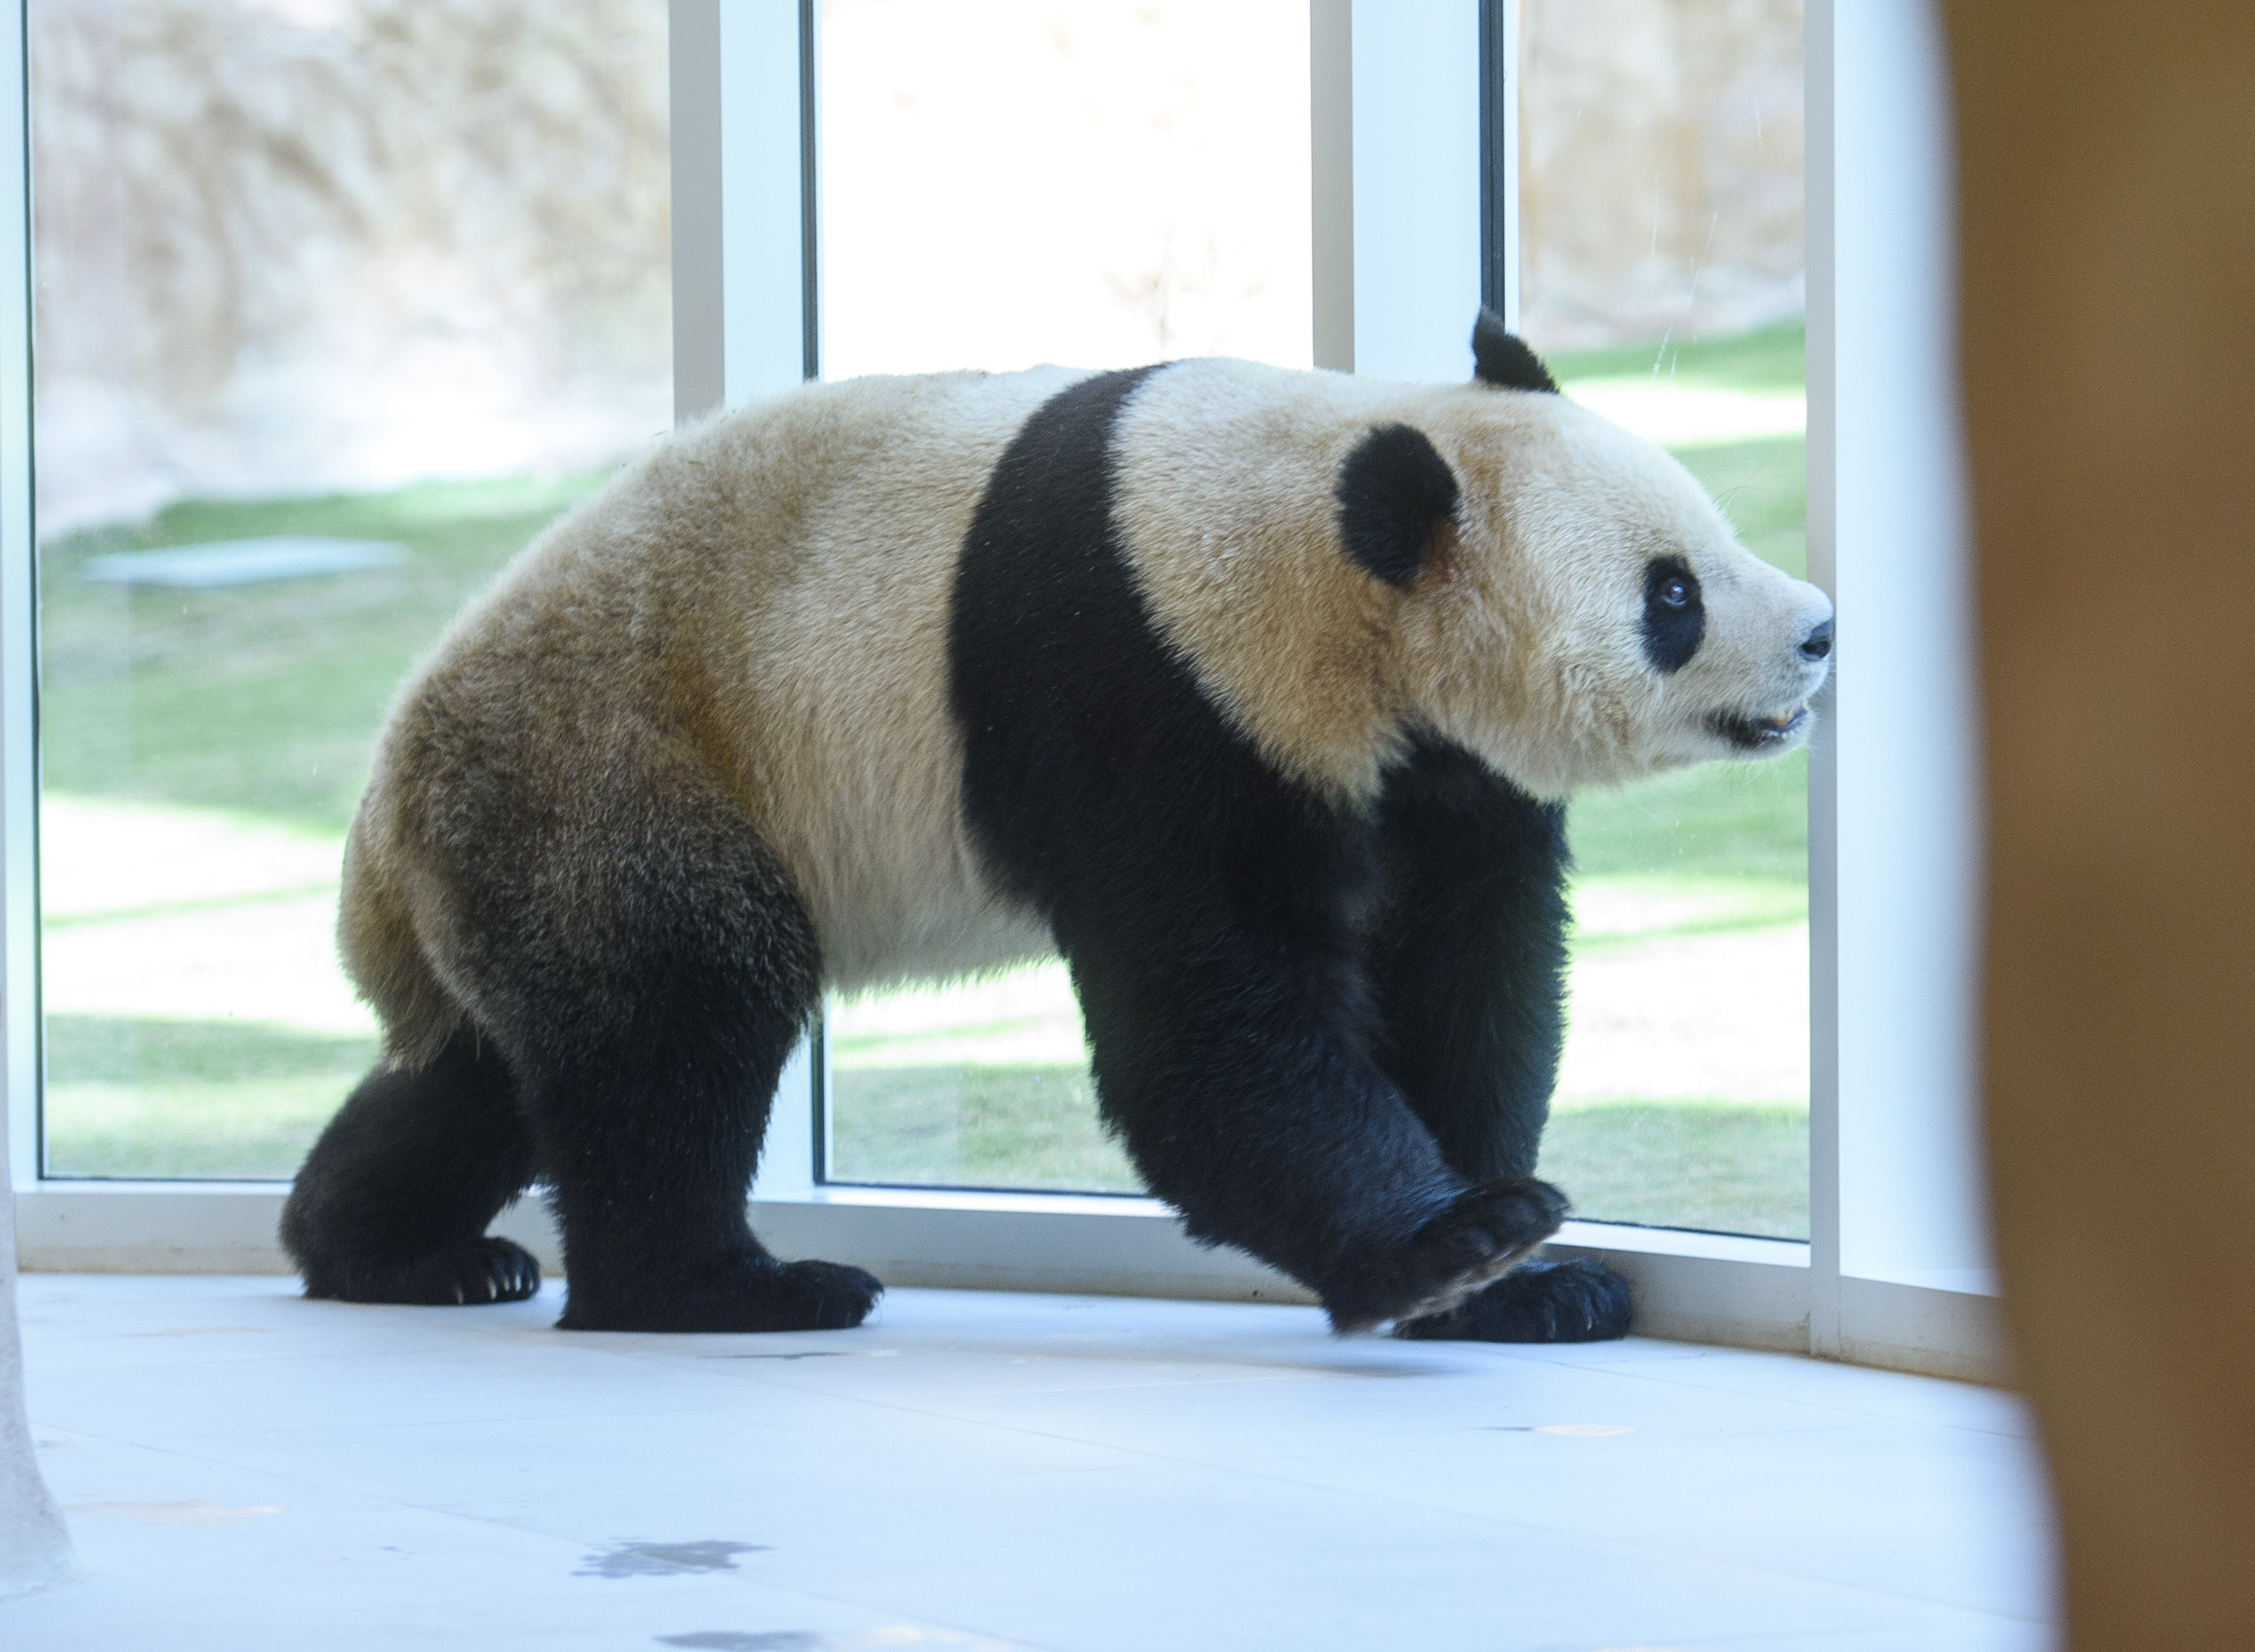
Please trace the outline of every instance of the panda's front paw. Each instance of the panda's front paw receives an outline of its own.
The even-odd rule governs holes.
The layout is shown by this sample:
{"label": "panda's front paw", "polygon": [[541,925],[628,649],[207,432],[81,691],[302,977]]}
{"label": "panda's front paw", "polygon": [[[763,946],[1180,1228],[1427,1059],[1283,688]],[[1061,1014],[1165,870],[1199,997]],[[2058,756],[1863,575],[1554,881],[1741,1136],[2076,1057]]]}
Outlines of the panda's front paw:
{"label": "panda's front paw", "polygon": [[1531,1177],[1500,1180],[1466,1190],[1426,1223],[1383,1264],[1323,1293],[1334,1328],[1344,1333],[1371,1328],[1381,1323],[1441,1313],[1504,1274],[1560,1227],[1569,1206],[1558,1190]]}
{"label": "panda's front paw", "polygon": [[1577,1257],[1562,1261],[1525,1262],[1447,1311],[1402,1321],[1395,1326],[1395,1336],[1416,1339],[1461,1339],[1523,1343],[1567,1343],[1615,1339],[1627,1334],[1633,1308],[1627,1283],[1596,1258]]}

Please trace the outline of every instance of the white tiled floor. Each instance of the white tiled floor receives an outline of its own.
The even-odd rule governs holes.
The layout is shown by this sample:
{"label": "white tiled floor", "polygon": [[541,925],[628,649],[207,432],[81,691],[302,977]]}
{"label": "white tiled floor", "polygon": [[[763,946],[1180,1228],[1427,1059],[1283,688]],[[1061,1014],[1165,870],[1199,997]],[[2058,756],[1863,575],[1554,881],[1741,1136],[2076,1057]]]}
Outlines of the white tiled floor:
{"label": "white tiled floor", "polygon": [[1500,1652],[1505,1648],[2022,1652],[2048,1646],[2048,1544],[2036,1461],[2021,1407],[1989,1390],[1794,1359],[1645,1340],[1556,1350],[1331,1339],[1311,1309],[896,1290],[860,1332],[758,1338],[570,1335],[549,1330],[558,1298],[479,1311],[372,1308],[300,1301],[287,1280],[30,1276],[22,1281],[34,1427],[83,1563],[77,1582],[0,1606],[0,1647],[47,1648],[411,1647],[796,1649],[934,1646],[1109,1652]]}

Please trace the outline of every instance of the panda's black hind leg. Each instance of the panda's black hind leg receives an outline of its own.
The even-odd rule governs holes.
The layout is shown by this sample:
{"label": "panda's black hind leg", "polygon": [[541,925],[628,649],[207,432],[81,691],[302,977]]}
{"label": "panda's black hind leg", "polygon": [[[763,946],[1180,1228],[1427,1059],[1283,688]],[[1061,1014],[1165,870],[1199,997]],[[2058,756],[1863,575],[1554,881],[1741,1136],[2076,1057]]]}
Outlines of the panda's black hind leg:
{"label": "panda's black hind leg", "polygon": [[1611,1340],[1628,1333],[1633,1304],[1626,1282],[1593,1257],[1526,1262],[1445,1312],[1401,1321],[1394,1335],[1409,1339],[1459,1339],[1517,1343],[1563,1343]]}
{"label": "panda's black hind leg", "polygon": [[622,746],[552,830],[523,809],[503,851],[474,870],[478,897],[448,967],[508,1053],[562,1231],[567,1288],[563,1329],[648,1332],[762,1332],[846,1328],[860,1324],[882,1290],[861,1269],[818,1261],[781,1262],[762,1248],[748,1224],[746,1203],[781,1069],[820,1002],[819,946],[790,879],[742,810],[692,754],[655,735]]}
{"label": "panda's black hind leg", "polygon": [[420,1071],[375,1070],[365,1079],[317,1140],[285,1206],[280,1237],[299,1268],[309,1297],[360,1302],[447,1305],[514,1301],[532,1296],[541,1282],[537,1260],[510,1241],[485,1235],[488,1224],[532,1179],[533,1139],[516,1106],[509,1074],[496,1051],[466,1028]]}

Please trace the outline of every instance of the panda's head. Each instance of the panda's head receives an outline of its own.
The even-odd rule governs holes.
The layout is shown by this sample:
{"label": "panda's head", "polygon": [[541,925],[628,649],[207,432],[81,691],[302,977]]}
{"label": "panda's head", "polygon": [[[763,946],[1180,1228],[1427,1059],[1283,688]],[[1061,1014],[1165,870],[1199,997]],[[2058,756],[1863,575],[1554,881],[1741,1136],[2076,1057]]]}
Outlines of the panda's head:
{"label": "panda's head", "polygon": [[1349,555],[1399,593],[1396,683],[1414,714],[1540,796],[1553,797],[1711,759],[1770,757],[1803,744],[1811,727],[1807,701],[1827,678],[1832,647],[1832,603],[1818,587],[1793,579],[1747,552],[1697,482],[1668,454],[1564,398],[1535,355],[1485,312],[1474,339],[1479,376],[1472,386],[1423,410],[1424,420],[1373,425],[1342,464],[1338,491],[1340,531]]}

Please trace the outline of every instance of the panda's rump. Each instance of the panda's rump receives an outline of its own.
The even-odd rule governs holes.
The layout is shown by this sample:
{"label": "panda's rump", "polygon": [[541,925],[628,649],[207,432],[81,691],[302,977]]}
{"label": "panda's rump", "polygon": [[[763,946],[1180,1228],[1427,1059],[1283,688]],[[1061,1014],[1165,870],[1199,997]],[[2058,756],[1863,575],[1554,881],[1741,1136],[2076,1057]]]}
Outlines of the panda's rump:
{"label": "panda's rump", "polygon": [[[356,834],[363,846],[346,892],[348,956],[380,1009],[439,1037],[453,1009],[424,1013],[389,984],[434,970],[446,1000],[466,1005],[474,995],[450,967],[464,898],[495,882],[494,861],[523,858],[542,819],[574,819],[587,852],[601,855],[589,780],[636,767],[640,746],[661,738],[701,763],[779,861],[818,938],[827,984],[840,988],[974,970],[1043,953],[1047,927],[990,889],[963,833],[959,738],[945,710],[945,604],[962,533],[994,459],[1028,411],[1071,375],[1056,371],[872,381],[811,388],[726,417],[675,439],[542,538],[454,627],[403,692],[379,751]],[[668,805],[656,795],[643,801],[655,820]]]}

